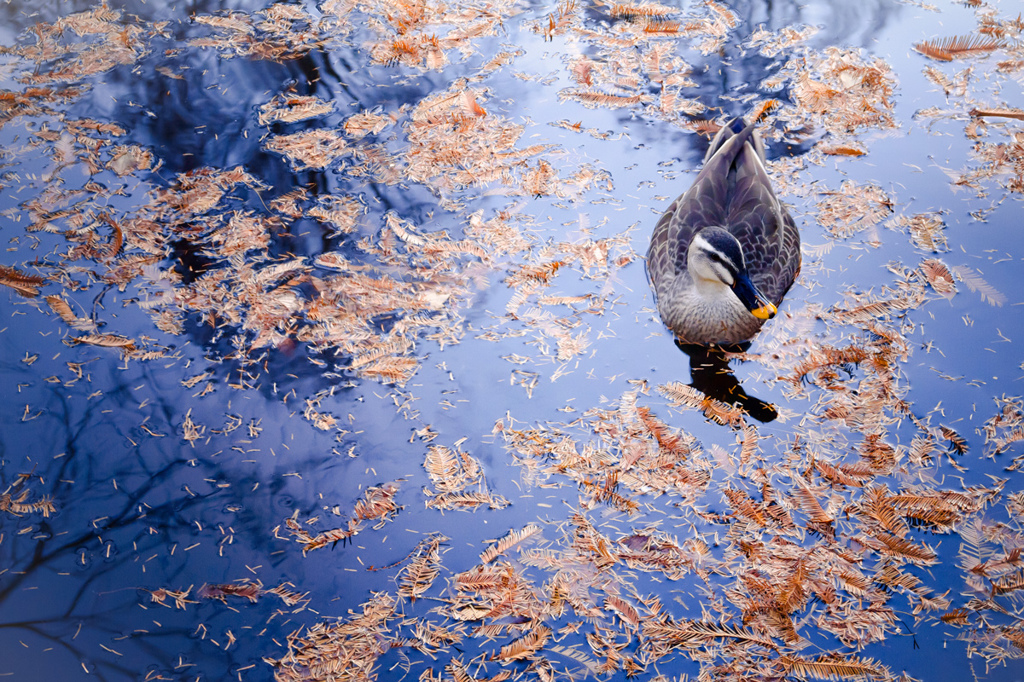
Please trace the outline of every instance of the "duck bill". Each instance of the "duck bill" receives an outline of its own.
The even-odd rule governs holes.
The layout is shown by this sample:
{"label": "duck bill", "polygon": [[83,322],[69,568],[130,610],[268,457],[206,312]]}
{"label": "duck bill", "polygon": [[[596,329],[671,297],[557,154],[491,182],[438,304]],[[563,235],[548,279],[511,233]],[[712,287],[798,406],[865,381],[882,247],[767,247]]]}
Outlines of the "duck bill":
{"label": "duck bill", "polygon": [[753,316],[762,320],[767,320],[773,318],[777,312],[777,307],[761,293],[745,273],[741,273],[736,280],[733,289],[736,295]]}

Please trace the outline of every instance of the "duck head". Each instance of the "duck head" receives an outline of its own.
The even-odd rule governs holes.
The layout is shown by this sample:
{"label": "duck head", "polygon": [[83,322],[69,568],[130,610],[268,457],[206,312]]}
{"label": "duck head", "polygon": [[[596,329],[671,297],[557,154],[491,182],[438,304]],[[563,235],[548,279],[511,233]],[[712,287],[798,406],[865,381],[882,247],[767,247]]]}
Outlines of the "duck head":
{"label": "duck head", "polygon": [[722,227],[708,227],[695,234],[689,246],[687,257],[687,268],[696,286],[706,296],[717,299],[734,295],[754,317],[763,320],[771,319],[777,312],[776,306],[763,295],[749,277],[745,267],[742,249],[736,237]]}

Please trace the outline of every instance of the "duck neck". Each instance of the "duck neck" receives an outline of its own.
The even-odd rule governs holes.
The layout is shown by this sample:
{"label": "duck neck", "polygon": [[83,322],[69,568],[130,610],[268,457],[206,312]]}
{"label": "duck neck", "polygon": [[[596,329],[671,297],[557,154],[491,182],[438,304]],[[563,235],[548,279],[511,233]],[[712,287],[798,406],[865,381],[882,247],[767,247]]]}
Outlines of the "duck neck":
{"label": "duck neck", "polygon": [[727,305],[731,302],[732,294],[730,287],[718,279],[710,279],[699,277],[692,277],[695,292],[709,304],[717,306],[720,305]]}

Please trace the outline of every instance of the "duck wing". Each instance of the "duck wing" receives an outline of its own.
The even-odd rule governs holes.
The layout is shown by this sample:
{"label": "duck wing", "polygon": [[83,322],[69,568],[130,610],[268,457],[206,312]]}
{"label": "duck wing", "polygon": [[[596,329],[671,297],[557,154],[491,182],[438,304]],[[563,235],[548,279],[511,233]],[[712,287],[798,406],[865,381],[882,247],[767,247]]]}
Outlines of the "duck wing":
{"label": "duck wing", "polygon": [[662,289],[669,288],[677,275],[685,274],[687,267],[687,251],[693,236],[703,228],[715,225],[724,226],[727,215],[728,179],[729,168],[735,158],[737,146],[733,145],[727,149],[722,148],[736,134],[727,127],[722,129],[714,139],[707,153],[704,166],[691,187],[672,202],[658,221],[653,231],[647,257],[647,268],[657,296],[662,296]]}
{"label": "duck wing", "polygon": [[792,217],[773,192],[765,166],[763,145],[750,124],[727,140],[737,145],[726,175],[725,184],[727,188],[724,200],[725,219],[722,225],[734,235],[741,244],[748,274],[764,295],[778,306],[792,284],[800,267],[799,232]]}

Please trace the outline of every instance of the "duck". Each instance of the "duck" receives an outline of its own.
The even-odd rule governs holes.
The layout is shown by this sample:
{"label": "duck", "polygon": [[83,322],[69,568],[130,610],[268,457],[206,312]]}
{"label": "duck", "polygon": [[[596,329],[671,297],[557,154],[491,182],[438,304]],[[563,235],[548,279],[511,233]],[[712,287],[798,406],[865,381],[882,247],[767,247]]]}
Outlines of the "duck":
{"label": "duck", "polygon": [[777,314],[779,305],[799,274],[801,263],[799,231],[790,213],[775,195],[767,173],[764,144],[754,125],[738,116],[718,131],[707,152],[702,169],[691,187],[672,202],[653,230],[646,261],[648,276],[662,321],[675,335],[677,344],[732,346],[749,343],[765,322]]}

